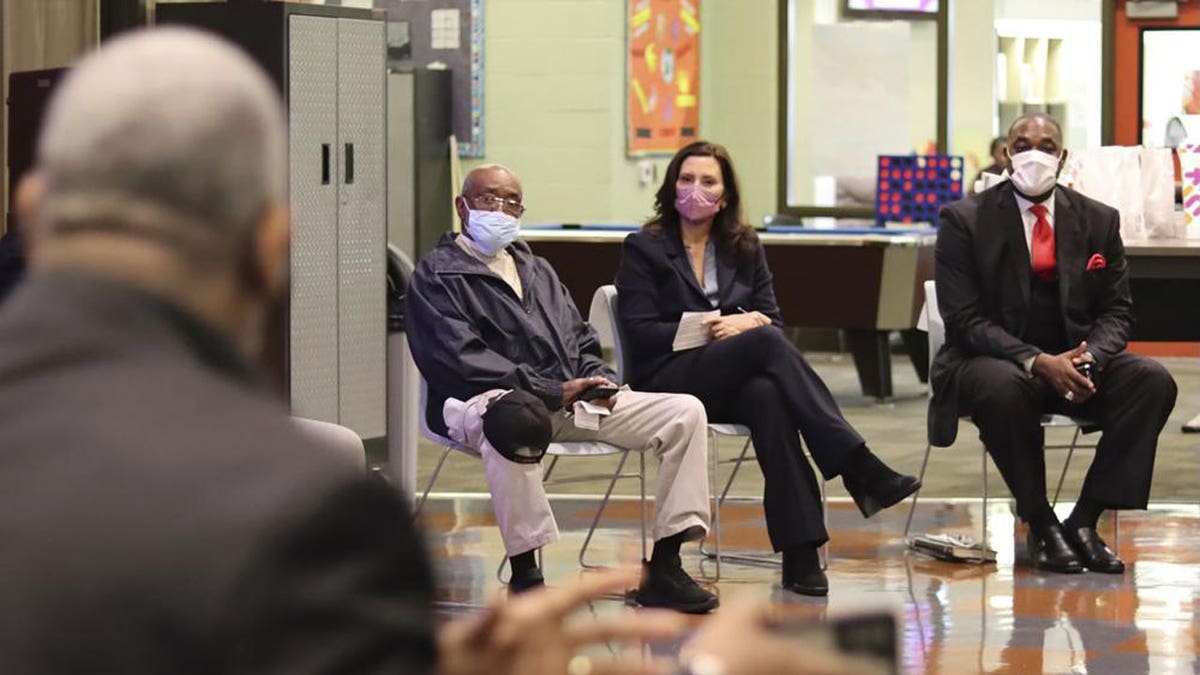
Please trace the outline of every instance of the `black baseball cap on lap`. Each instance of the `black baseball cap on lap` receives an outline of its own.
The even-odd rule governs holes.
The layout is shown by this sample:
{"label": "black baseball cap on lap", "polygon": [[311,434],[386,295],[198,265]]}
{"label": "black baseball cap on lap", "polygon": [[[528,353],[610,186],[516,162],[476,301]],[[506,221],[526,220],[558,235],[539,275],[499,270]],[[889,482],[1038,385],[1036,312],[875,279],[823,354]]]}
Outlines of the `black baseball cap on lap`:
{"label": "black baseball cap on lap", "polygon": [[483,417],[483,431],[486,438],[501,455],[512,462],[526,464],[538,463],[544,455],[551,439],[552,429],[549,410],[539,398],[523,390],[514,390],[491,401]]}

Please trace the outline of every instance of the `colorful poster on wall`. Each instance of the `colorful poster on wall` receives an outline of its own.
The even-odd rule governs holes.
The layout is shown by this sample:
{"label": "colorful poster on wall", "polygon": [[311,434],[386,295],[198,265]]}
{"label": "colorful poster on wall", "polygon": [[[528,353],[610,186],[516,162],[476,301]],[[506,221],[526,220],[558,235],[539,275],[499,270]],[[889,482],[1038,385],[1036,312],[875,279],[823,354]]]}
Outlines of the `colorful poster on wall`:
{"label": "colorful poster on wall", "polygon": [[629,0],[627,21],[627,153],[632,156],[670,154],[687,143],[697,139],[699,126],[700,37],[699,0]]}

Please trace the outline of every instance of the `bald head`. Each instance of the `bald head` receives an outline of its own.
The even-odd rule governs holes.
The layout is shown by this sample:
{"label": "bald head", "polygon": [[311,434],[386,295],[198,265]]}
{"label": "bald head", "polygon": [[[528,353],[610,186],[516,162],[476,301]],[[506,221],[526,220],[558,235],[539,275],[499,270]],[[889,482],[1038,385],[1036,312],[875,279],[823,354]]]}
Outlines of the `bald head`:
{"label": "bald head", "polygon": [[523,193],[520,181],[511,170],[501,164],[488,164],[477,167],[469,172],[464,180],[460,196],[456,201],[456,208],[465,229],[468,219],[468,210],[504,210],[519,219],[525,209],[514,206],[523,202]]}
{"label": "bald head", "polygon": [[183,247],[230,243],[246,238],[269,207],[282,205],[286,195],[286,130],[281,103],[266,76],[236,47],[196,30],[172,28],[139,31],[114,40],[78,63],[53,98],[38,146],[37,170],[45,188],[37,215],[46,234],[98,229],[175,242]]}
{"label": "bald head", "polygon": [[1011,154],[1015,144],[1024,143],[1025,149],[1034,148],[1045,150],[1049,143],[1053,143],[1055,149],[1052,154],[1056,154],[1063,148],[1063,135],[1061,126],[1055,118],[1045,113],[1027,113],[1017,118],[1010,126],[1007,139]]}
{"label": "bald head", "polygon": [[475,168],[468,173],[464,180],[461,194],[465,196],[474,196],[495,189],[515,191],[518,198],[522,195],[520,181],[511,170],[501,164],[486,164]]}

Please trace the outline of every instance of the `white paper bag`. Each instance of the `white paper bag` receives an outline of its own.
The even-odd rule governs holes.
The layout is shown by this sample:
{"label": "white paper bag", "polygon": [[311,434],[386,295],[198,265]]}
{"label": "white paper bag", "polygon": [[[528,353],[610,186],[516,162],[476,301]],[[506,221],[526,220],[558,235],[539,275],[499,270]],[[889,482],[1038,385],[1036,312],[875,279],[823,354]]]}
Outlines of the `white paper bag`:
{"label": "white paper bag", "polygon": [[1120,212],[1122,239],[1141,239],[1146,237],[1144,214],[1145,199],[1142,182],[1140,155],[1141,147],[1110,146],[1094,149],[1079,150],[1069,155],[1068,162],[1075,179],[1075,189],[1087,196],[1107,204]]}
{"label": "white paper bag", "polygon": [[1185,233],[1185,225],[1177,220],[1175,212],[1174,189],[1174,164],[1172,151],[1168,148],[1142,148],[1140,154],[1141,181],[1144,198],[1143,207],[1146,236],[1150,238],[1176,238],[1183,237]]}

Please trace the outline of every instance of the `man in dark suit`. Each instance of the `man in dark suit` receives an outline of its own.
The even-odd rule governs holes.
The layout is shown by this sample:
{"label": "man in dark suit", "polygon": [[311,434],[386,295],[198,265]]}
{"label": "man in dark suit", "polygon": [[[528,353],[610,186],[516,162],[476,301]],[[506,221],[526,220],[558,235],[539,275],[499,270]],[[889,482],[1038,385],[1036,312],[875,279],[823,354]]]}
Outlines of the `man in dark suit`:
{"label": "man in dark suit", "polygon": [[[1128,274],[1116,210],[1055,183],[1066,156],[1059,124],[1046,114],[1019,117],[1009,130],[1006,154],[1011,180],[943,208],[936,250],[937,293],[948,341],[935,358],[932,373],[934,397],[930,407],[930,441],[939,446],[953,443],[959,415],[969,415],[979,428],[981,438],[1017,501],[1017,515],[1029,524],[1029,553],[1036,568],[1062,572],[1094,571],[1121,574],[1125,563],[1098,536],[1096,526],[1103,509],[1144,509],[1147,504],[1158,435],[1174,405],[1177,385],[1158,362],[1125,352],[1132,316]],[[1092,420],[1104,431],[1077,503],[1067,520],[1060,524],[1047,501],[1041,414],[1054,412]]]}
{"label": "man in dark suit", "polygon": [[81,62],[55,97],[40,142],[36,171],[18,190],[32,271],[0,312],[0,673],[430,673],[435,657],[432,578],[420,541],[399,498],[355,463],[300,431],[274,393],[265,388],[249,358],[262,344],[260,327],[270,302],[287,291],[286,130],[281,108],[270,82],[234,47],[179,29],[119,38]]}

